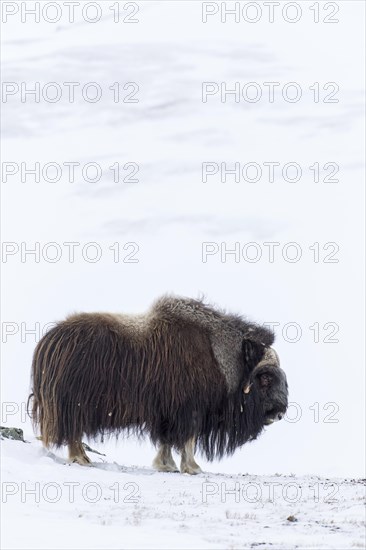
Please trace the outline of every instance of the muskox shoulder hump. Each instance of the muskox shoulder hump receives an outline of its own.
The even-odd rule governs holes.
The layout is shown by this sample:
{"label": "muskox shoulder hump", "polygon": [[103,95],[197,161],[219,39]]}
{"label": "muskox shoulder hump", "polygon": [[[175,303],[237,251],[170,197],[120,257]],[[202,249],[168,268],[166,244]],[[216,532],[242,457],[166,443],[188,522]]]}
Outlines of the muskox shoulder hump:
{"label": "muskox shoulder hump", "polygon": [[275,336],[274,332],[265,326],[252,323],[247,323],[247,329],[245,335],[245,339],[250,340],[256,343],[261,344],[265,347],[269,347],[272,346],[275,340]]}

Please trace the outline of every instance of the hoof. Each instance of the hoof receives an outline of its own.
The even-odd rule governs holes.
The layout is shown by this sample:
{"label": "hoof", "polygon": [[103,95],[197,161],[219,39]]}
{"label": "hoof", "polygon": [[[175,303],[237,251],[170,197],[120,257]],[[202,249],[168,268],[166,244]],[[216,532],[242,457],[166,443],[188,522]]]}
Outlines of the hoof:
{"label": "hoof", "polygon": [[185,465],[181,465],[181,473],[183,474],[196,475],[202,473],[202,471],[200,467],[197,464],[193,466],[194,465],[190,465],[186,464]]}
{"label": "hoof", "polygon": [[75,457],[70,460],[71,463],[75,463],[81,465],[81,466],[85,466],[92,467],[92,464],[90,460],[86,457],[81,457],[81,456],[79,457]]}
{"label": "hoof", "polygon": [[179,472],[178,468],[174,462],[172,463],[167,463],[165,464],[159,461],[154,460],[153,464],[153,468],[158,471],[161,472],[172,472],[174,473]]}

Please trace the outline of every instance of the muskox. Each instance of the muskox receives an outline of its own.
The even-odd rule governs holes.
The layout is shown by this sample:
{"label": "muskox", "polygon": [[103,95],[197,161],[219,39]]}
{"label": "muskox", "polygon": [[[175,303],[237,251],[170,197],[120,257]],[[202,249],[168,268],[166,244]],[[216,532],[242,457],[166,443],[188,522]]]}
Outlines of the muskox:
{"label": "muskox", "polygon": [[104,313],[83,313],[73,315],[60,322],[42,338],[35,349],[32,366],[32,419],[35,426],[40,428],[41,439],[46,447],[68,445],[70,460],[83,465],[91,464],[81,442],[83,436],[94,437],[122,433],[149,436],[159,450],[153,466],[160,471],[178,471],[171,453],[173,448],[181,453],[181,472],[193,474],[201,471],[194,458],[196,447],[210,460],[232,453],[239,447],[258,436],[266,425],[282,418],[287,408],[287,383],[284,371],[280,368],[278,355],[271,347],[274,340],[274,334],[265,327],[246,321],[242,317],[225,313],[193,299],[165,296],[155,302],[147,314],[134,316]]}

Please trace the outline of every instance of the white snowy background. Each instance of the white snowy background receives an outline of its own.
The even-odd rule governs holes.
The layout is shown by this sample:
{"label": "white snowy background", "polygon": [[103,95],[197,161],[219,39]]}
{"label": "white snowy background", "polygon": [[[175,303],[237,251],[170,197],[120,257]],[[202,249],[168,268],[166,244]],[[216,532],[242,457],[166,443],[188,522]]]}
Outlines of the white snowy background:
{"label": "white snowy background", "polygon": [[[71,24],[63,1],[58,4],[62,18],[55,24],[29,16],[21,23],[22,4],[34,8],[34,2],[3,2],[2,45],[3,81],[31,87],[56,81],[64,94],[55,104],[29,96],[22,103],[20,92],[7,96],[2,105],[2,161],[32,168],[36,164],[79,162],[71,183],[65,166],[57,183],[18,174],[2,179],[2,414],[1,425],[21,427],[29,443],[3,442],[3,482],[16,484],[3,505],[3,548],[252,548],[338,548],[363,547],[362,484],[350,480],[364,476],[364,319],[363,159],[364,3],[359,1],[318,2],[320,22],[314,24],[314,2],[297,2],[302,15],[296,24],[284,20],[281,1],[273,23],[268,22],[268,7],[256,1],[263,14],[257,23],[220,21],[220,12],[203,23],[201,1],[138,1],[137,23],[113,22],[112,2],[99,2],[102,20],[90,24],[81,16],[82,0]],[[166,292],[195,297],[203,294],[209,302],[260,322],[276,322],[276,348],[288,377],[291,405],[287,419],[268,428],[261,438],[218,463],[197,459],[206,473],[196,477],[152,473],[153,448],[147,441],[90,442],[107,457],[94,456],[100,468],[90,469],[64,465],[62,450],[44,457],[23,410],[29,391],[30,363],[37,336],[30,333],[75,311],[144,312],[156,297]],[[257,163],[264,169],[259,182],[236,181],[231,175],[222,183],[219,174],[202,181],[202,162]],[[234,101],[232,94],[222,103],[219,93],[202,103],[202,83],[258,83],[264,94],[259,102]],[[204,242],[216,243],[219,250],[256,242],[263,255],[256,263],[217,253],[201,261]],[[221,482],[230,487],[250,481],[260,485],[261,498],[221,496]],[[115,103],[109,87],[119,81],[122,90],[125,83],[136,82],[138,103]],[[58,483],[62,494],[59,501],[24,494],[26,488],[35,484]],[[138,164],[137,182],[114,182],[110,165]],[[81,87],[95,81],[103,91],[100,101],[90,104],[81,97]],[[298,182],[285,181],[279,170],[290,161],[302,166],[302,176]],[[104,171],[99,181],[91,183],[82,178],[81,166],[97,162]],[[284,100],[281,91],[288,82],[297,82],[303,93],[296,104]],[[283,260],[282,251],[289,242],[296,242],[303,254],[296,264]],[[116,501],[111,485],[133,483],[138,485],[138,502],[126,500],[131,489],[123,489]],[[92,482],[98,483],[103,495],[95,504],[82,494],[83,485]],[[81,248],[94,241],[101,250],[101,259],[94,263],[83,258]],[[338,164],[337,182],[324,182],[324,163]],[[338,84],[337,104],[322,101],[333,89],[322,89],[329,81]],[[57,243],[61,256],[57,262],[47,261],[47,243]],[[264,162],[280,162],[274,182],[269,182]],[[337,243],[336,264],[323,261],[333,248],[323,249],[325,243]],[[218,492],[203,503],[203,483],[211,482]],[[301,488],[300,498],[288,496],[284,488],[289,481]],[[70,501],[65,482],[79,482],[74,503]],[[65,82],[78,82],[73,103],[69,102]],[[301,337],[294,343],[294,329],[282,334],[289,322],[301,326]],[[273,103],[269,102],[266,82],[278,82]],[[134,248],[123,248],[125,243],[137,244],[134,263],[123,261]],[[40,257],[20,255],[22,250],[40,246]],[[66,242],[77,243],[74,262],[70,262]],[[267,242],[277,242],[273,263],[269,261]],[[7,3],[20,10],[4,22]],[[320,163],[320,181],[315,183],[311,166]],[[268,493],[268,483],[280,483],[273,500]],[[120,2],[121,20],[134,9]],[[314,102],[313,84],[319,82],[320,102]],[[114,262],[113,244],[119,242],[120,262]],[[313,243],[319,243],[320,261],[314,262]],[[319,341],[314,340],[314,323],[319,323]],[[336,23],[324,23],[326,16],[340,20]],[[336,500],[326,498],[336,488]]]}

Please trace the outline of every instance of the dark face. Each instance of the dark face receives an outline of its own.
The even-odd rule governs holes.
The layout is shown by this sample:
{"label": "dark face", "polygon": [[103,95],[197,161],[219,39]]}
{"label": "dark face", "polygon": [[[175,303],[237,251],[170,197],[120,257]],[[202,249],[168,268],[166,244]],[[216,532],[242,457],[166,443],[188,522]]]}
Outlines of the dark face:
{"label": "dark face", "polygon": [[286,376],[283,370],[278,366],[271,364],[262,364],[253,370],[253,381],[261,397],[261,400],[265,417],[265,425],[269,425],[276,421],[281,420],[286,412],[288,401],[288,388]]}

